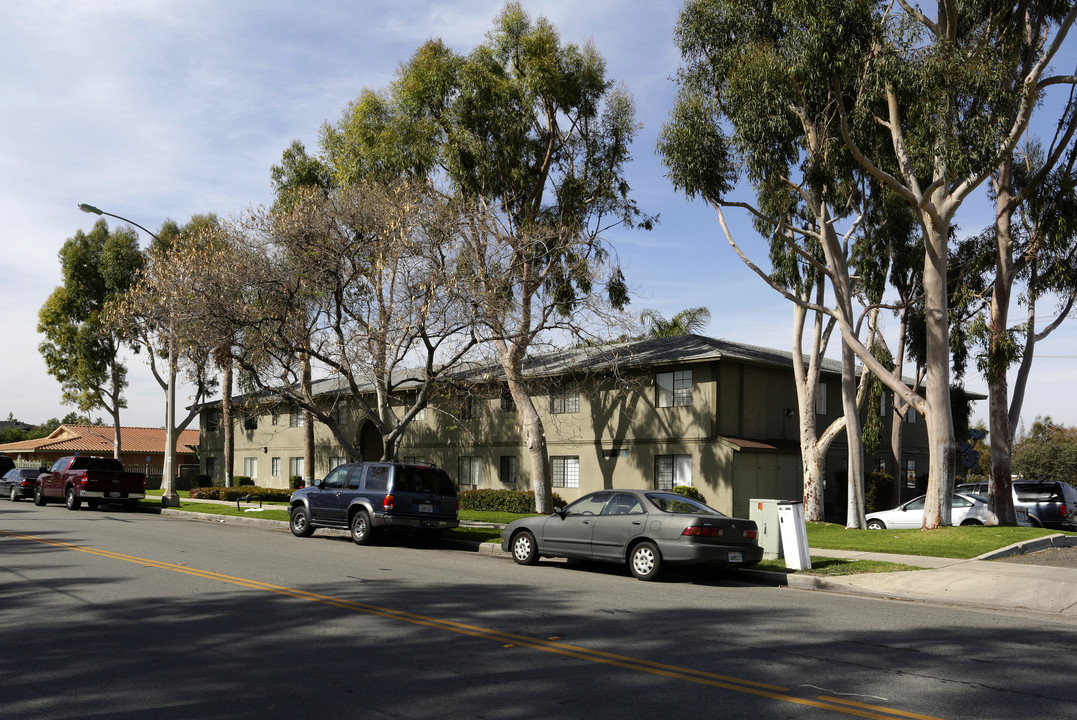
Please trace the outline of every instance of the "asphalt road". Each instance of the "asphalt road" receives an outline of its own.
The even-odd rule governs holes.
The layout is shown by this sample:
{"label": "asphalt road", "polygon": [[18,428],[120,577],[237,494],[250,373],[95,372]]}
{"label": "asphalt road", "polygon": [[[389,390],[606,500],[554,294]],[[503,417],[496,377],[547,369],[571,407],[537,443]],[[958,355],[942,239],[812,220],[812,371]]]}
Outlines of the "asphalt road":
{"label": "asphalt road", "polygon": [[1072,656],[1077,629],[1035,618],[752,585],[730,577],[689,571],[656,583],[639,583],[620,568],[577,566],[554,560],[523,568],[506,559],[399,541],[361,548],[344,539],[318,536],[302,540],[278,530],[106,511],[91,512],[0,502],[0,715],[4,720],[70,718],[194,718],[356,717],[371,718],[887,718],[1077,718]]}

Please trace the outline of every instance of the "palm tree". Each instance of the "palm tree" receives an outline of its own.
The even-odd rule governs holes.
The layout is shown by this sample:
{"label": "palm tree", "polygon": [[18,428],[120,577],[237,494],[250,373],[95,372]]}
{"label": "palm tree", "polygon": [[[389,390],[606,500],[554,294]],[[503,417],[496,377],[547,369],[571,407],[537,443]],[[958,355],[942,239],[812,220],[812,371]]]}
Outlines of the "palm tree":
{"label": "palm tree", "polygon": [[709,322],[711,315],[709,310],[703,306],[683,310],[674,315],[671,319],[666,320],[658,310],[647,309],[642,312],[640,318],[646,329],[646,337],[654,339],[678,337],[697,333],[703,330]]}

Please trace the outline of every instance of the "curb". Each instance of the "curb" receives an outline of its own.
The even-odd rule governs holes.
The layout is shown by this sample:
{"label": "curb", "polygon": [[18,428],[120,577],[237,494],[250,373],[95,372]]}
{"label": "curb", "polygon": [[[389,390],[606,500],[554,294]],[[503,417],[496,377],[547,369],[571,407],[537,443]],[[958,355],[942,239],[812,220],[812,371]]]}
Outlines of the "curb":
{"label": "curb", "polygon": [[1040,538],[1019,542],[1003,548],[980,555],[972,560],[993,560],[1012,556],[1032,553],[1052,548],[1073,547],[1077,546],[1077,536],[1068,536],[1060,533]]}

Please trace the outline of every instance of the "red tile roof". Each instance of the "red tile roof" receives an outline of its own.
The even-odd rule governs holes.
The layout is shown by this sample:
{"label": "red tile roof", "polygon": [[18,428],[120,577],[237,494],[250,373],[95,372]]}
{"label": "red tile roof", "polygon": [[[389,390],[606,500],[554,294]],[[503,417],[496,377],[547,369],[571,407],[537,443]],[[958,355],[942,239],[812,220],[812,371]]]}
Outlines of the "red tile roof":
{"label": "red tile roof", "polygon": [[[47,437],[0,445],[0,452],[53,451],[57,452],[100,453],[111,454],[113,450],[114,428],[110,426],[82,425],[62,425]],[[121,427],[121,440],[124,453],[135,453],[164,454],[165,428]],[[188,446],[197,446],[199,442],[199,430],[185,430],[177,437],[177,452],[188,452]]]}

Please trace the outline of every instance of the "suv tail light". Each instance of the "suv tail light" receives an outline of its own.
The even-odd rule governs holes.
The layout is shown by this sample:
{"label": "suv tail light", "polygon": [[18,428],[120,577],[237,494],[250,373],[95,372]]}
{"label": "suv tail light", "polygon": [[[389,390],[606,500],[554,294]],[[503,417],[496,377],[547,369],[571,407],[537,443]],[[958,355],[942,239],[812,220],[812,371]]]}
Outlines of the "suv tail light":
{"label": "suv tail light", "polygon": [[1059,506],[1060,515],[1062,519],[1065,519],[1068,513],[1068,509],[1065,503],[1060,503]]}
{"label": "suv tail light", "polygon": [[388,510],[392,510],[395,506],[395,497],[391,494],[387,494],[383,500],[383,505],[384,509]]}

